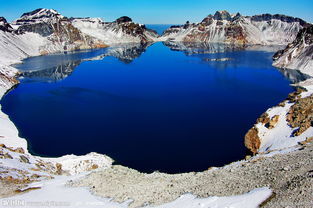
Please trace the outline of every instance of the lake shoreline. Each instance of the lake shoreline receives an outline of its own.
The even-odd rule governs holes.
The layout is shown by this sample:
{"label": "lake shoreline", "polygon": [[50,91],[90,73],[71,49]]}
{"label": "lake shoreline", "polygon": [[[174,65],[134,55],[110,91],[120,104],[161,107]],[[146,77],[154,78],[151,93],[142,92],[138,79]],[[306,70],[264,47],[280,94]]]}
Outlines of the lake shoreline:
{"label": "lake shoreline", "polygon": [[[37,157],[29,154],[27,148],[27,141],[18,137],[18,133],[16,128],[13,123],[9,120],[9,117],[1,112],[1,124],[4,124],[2,128],[7,128],[2,132],[7,132],[7,135],[1,135],[0,141],[4,144],[3,149],[4,150],[12,155],[14,159],[15,150],[20,147],[24,148],[24,152],[16,153],[16,159],[20,160],[21,156],[25,155],[31,161],[25,164],[22,161],[20,168],[25,169],[23,165],[33,165],[35,168],[39,160],[44,164],[45,168],[31,173],[32,175],[40,173],[39,181],[50,176],[54,177],[59,174],[74,174],[91,173],[91,175],[86,178],[83,177],[82,181],[73,182],[71,185],[92,187],[88,179],[95,177],[98,177],[97,174],[101,175],[101,172],[93,170],[99,170],[104,171],[104,173],[116,170],[123,173],[120,169],[125,169],[124,167],[116,166],[111,166],[113,160],[105,156],[92,154],[84,156],[66,156],[54,159]],[[216,175],[215,171],[219,171],[233,173],[231,177],[236,178],[235,176],[237,171],[243,174],[241,170],[248,162],[247,166],[253,169],[253,166],[258,167],[260,161],[264,159],[269,162],[264,164],[271,164],[271,155],[277,153],[278,157],[284,157],[284,154],[302,154],[298,147],[290,146],[283,149],[262,155],[257,155],[245,161],[236,162],[219,168],[213,168],[210,170],[199,173],[187,173],[188,177],[188,180],[196,180],[198,174],[209,174],[212,180]],[[206,188],[200,188],[198,193],[195,188],[194,193],[202,197],[205,197],[214,195],[229,195],[246,193],[247,191],[252,190],[244,186],[244,189],[238,189],[237,192],[222,192],[218,194],[216,192],[201,194],[201,190],[206,192]],[[107,193],[101,194],[102,189],[99,187],[100,194],[96,191],[91,191],[99,195],[106,197],[115,197],[113,198],[122,203],[123,199],[130,198],[131,194],[122,195],[121,197],[116,196],[115,194],[119,195],[120,191],[124,191],[119,189],[114,190],[115,195],[105,194]],[[153,202],[157,204],[168,202],[189,191],[182,189],[170,198],[162,199],[160,198]],[[9,67],[8,73],[12,83],[10,88],[15,86],[18,83],[13,79],[18,73],[14,68],[7,66],[3,67]],[[158,173],[148,174],[141,174],[129,169],[129,173],[134,173],[134,175],[131,174],[122,179],[128,181],[135,175],[139,175],[145,177],[149,177],[154,175],[158,176]],[[17,183],[17,186],[13,186],[13,189],[21,189],[21,187],[32,187],[32,183],[39,179],[31,180],[25,182]],[[176,177],[179,178],[181,174],[160,174],[170,178]],[[140,205],[144,202],[139,200],[130,206]],[[1,88],[1,98],[8,89]],[[10,182],[11,178],[4,178],[6,182]],[[309,83],[309,88],[313,85],[308,82],[305,82],[304,86]],[[298,162],[296,158],[291,165],[292,165]],[[312,151],[308,151],[306,154],[312,155]],[[310,145],[305,149],[309,150],[312,148]],[[152,185],[148,183],[144,187],[149,187]],[[160,191],[165,193],[166,189],[161,189]],[[153,193],[147,193],[151,197],[153,197]],[[86,159],[90,161],[88,164],[85,164]],[[5,193],[2,193],[2,196],[9,196]],[[16,195],[12,189],[10,193]],[[203,178],[199,181],[206,182]],[[311,88],[308,93],[312,93]],[[118,176],[124,177],[123,174]],[[266,185],[261,183],[258,185]]]}

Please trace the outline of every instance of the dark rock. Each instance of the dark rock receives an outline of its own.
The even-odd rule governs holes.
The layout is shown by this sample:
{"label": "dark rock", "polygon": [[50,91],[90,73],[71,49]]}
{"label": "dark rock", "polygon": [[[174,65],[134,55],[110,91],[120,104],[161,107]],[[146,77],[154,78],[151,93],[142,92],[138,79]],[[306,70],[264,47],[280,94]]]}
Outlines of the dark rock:
{"label": "dark rock", "polygon": [[225,20],[230,21],[232,19],[230,13],[225,10],[223,11],[218,11],[214,14],[213,18],[216,20]]}
{"label": "dark rock", "polygon": [[24,155],[20,155],[20,161],[24,163],[30,163],[28,158],[25,156]]}
{"label": "dark rock", "polygon": [[0,17],[0,30],[6,32],[12,32],[13,30],[13,29],[9,23],[7,23],[7,21],[4,17]]}
{"label": "dark rock", "polygon": [[173,29],[174,28],[181,28],[181,25],[173,25],[169,27]]}
{"label": "dark rock", "polygon": [[46,19],[50,20],[55,19],[59,19],[63,18],[56,10],[48,9],[44,9],[40,8],[30,12],[24,13],[20,18],[15,21],[15,24],[20,25],[28,24],[32,24],[42,22]]}
{"label": "dark rock", "polygon": [[278,14],[273,15],[269,14],[262,14],[260,15],[255,15],[251,17],[251,20],[254,21],[271,21],[272,19],[281,20],[281,21],[290,23],[295,22],[299,22],[301,26],[305,26],[304,27],[308,26],[308,23],[307,23],[303,20],[299,18],[296,18],[289,16]]}
{"label": "dark rock", "polygon": [[41,11],[42,9],[43,11],[43,8],[39,8],[30,12],[23,13],[21,17],[30,16],[35,14]]}
{"label": "dark rock", "polygon": [[286,48],[282,50],[277,51],[273,56],[273,60],[276,61],[291,49],[296,48],[300,48],[303,43],[303,42],[311,48],[311,50],[308,50],[307,54],[303,54],[303,55],[312,57],[313,51],[313,46],[312,48],[313,42],[313,25],[306,25],[306,27],[302,28],[298,33],[295,39],[292,43],[288,44]]}
{"label": "dark rock", "polygon": [[207,25],[211,25],[213,22],[213,16],[212,15],[208,15],[207,17],[202,20],[201,24]]}
{"label": "dark rock", "polygon": [[189,21],[187,21],[183,27],[185,29],[187,29],[190,25]]}
{"label": "dark rock", "polygon": [[236,14],[232,19],[232,21],[234,21],[240,18],[241,16],[241,15],[238,11]]}
{"label": "dark rock", "polygon": [[123,16],[119,18],[115,21],[119,24],[121,23],[132,22],[132,19],[131,18],[126,16]]}
{"label": "dark rock", "polygon": [[43,22],[42,23],[30,24],[26,24],[22,25],[17,29],[17,33],[20,34],[22,34],[26,32],[32,32],[37,33],[43,36],[44,37],[48,36],[54,33],[54,29],[51,24],[50,24]]}

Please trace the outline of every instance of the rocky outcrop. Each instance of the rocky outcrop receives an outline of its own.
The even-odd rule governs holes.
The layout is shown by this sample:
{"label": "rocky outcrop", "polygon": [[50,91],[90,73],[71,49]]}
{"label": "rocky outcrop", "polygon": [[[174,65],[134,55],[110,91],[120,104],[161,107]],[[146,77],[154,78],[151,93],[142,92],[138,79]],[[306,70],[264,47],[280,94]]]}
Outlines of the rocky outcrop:
{"label": "rocky outcrop", "polygon": [[257,153],[259,148],[260,148],[261,143],[260,139],[258,135],[258,129],[255,127],[254,127],[250,129],[245,136],[244,141],[245,146],[254,154],[256,154]]}
{"label": "rocky outcrop", "polygon": [[119,18],[115,21],[119,24],[128,22],[132,22],[132,19],[131,18],[126,16],[123,16]]}
{"label": "rocky outcrop", "polygon": [[12,32],[13,30],[13,29],[9,23],[7,23],[7,21],[4,17],[0,17],[0,31],[8,32]]}
{"label": "rocky outcrop", "polygon": [[232,15],[226,11],[218,11],[213,15],[209,15],[199,23],[172,27],[165,31],[162,38],[165,40],[173,41],[194,42],[218,42],[236,44],[249,44],[272,45],[276,44],[279,45],[286,45],[294,40],[299,30],[310,24],[300,19],[278,14],[274,15],[267,14],[252,16],[243,16],[239,13]]}
{"label": "rocky outcrop", "polygon": [[292,43],[288,44],[286,48],[277,52],[273,57],[274,62],[273,65],[280,68],[295,69],[299,70],[303,73],[313,76],[313,55],[312,57],[313,51],[313,24],[300,30],[295,39]]}
{"label": "rocky outcrop", "polygon": [[290,108],[288,113],[287,116],[287,121],[289,125],[293,128],[298,128],[293,132],[293,136],[298,136],[302,134],[305,131],[312,126],[313,128],[313,95],[306,97],[297,99],[294,105]]}

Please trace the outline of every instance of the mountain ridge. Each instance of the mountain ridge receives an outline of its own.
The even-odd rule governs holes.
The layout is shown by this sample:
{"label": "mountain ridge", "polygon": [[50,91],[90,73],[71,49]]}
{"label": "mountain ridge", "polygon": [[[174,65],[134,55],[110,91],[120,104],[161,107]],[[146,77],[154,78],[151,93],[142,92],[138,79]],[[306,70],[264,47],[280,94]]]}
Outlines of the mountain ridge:
{"label": "mountain ridge", "polygon": [[214,42],[236,44],[248,44],[271,45],[286,45],[294,40],[297,34],[301,29],[310,25],[311,24],[301,19],[280,14],[263,14],[251,16],[244,16],[239,13],[231,15],[229,12],[225,11],[218,11],[213,15],[211,14],[207,16],[200,22],[190,24],[188,20],[184,25],[173,26],[164,32],[162,38],[165,41],[197,42]]}

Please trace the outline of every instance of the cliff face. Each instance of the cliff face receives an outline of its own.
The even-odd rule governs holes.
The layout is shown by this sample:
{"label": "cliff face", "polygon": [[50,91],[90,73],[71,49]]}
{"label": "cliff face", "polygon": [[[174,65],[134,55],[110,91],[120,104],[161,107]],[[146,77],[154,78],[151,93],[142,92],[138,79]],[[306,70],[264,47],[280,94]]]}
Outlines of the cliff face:
{"label": "cliff face", "polygon": [[295,69],[299,70],[303,73],[313,76],[313,25],[301,29],[297,35],[297,36],[293,42],[289,44],[286,48],[277,52],[273,57],[274,62],[273,65],[280,68]]}
{"label": "cliff face", "polygon": [[57,12],[57,11],[49,9],[38,9],[28,13],[24,13],[19,19],[12,23],[18,27],[15,33],[19,35],[24,34],[29,32],[36,33],[43,37],[47,38],[48,42],[46,45],[41,47],[41,54],[45,54],[50,52],[50,47],[56,46],[59,51],[67,51],[72,50],[93,48],[102,47],[106,46],[104,42],[95,38],[89,36],[83,33],[73,26],[70,20]]}
{"label": "cliff face", "polygon": [[295,18],[283,15],[273,15],[267,14],[252,16],[243,16],[239,13],[231,15],[226,11],[217,11],[214,15],[210,15],[205,18],[199,23],[190,24],[189,22],[182,26],[173,26],[165,31],[162,38],[169,41],[196,42],[217,42],[237,44],[283,45],[286,45],[294,40],[299,30],[308,25],[309,24],[299,18]]}
{"label": "cliff face", "polygon": [[98,18],[74,18],[71,20],[73,25],[80,30],[86,34],[92,37],[97,38],[109,44],[122,43],[130,42],[141,43],[145,43],[157,41],[159,35],[155,31],[147,29],[144,25],[138,24],[133,22],[131,18],[125,16],[119,18],[113,22],[105,22]]}

